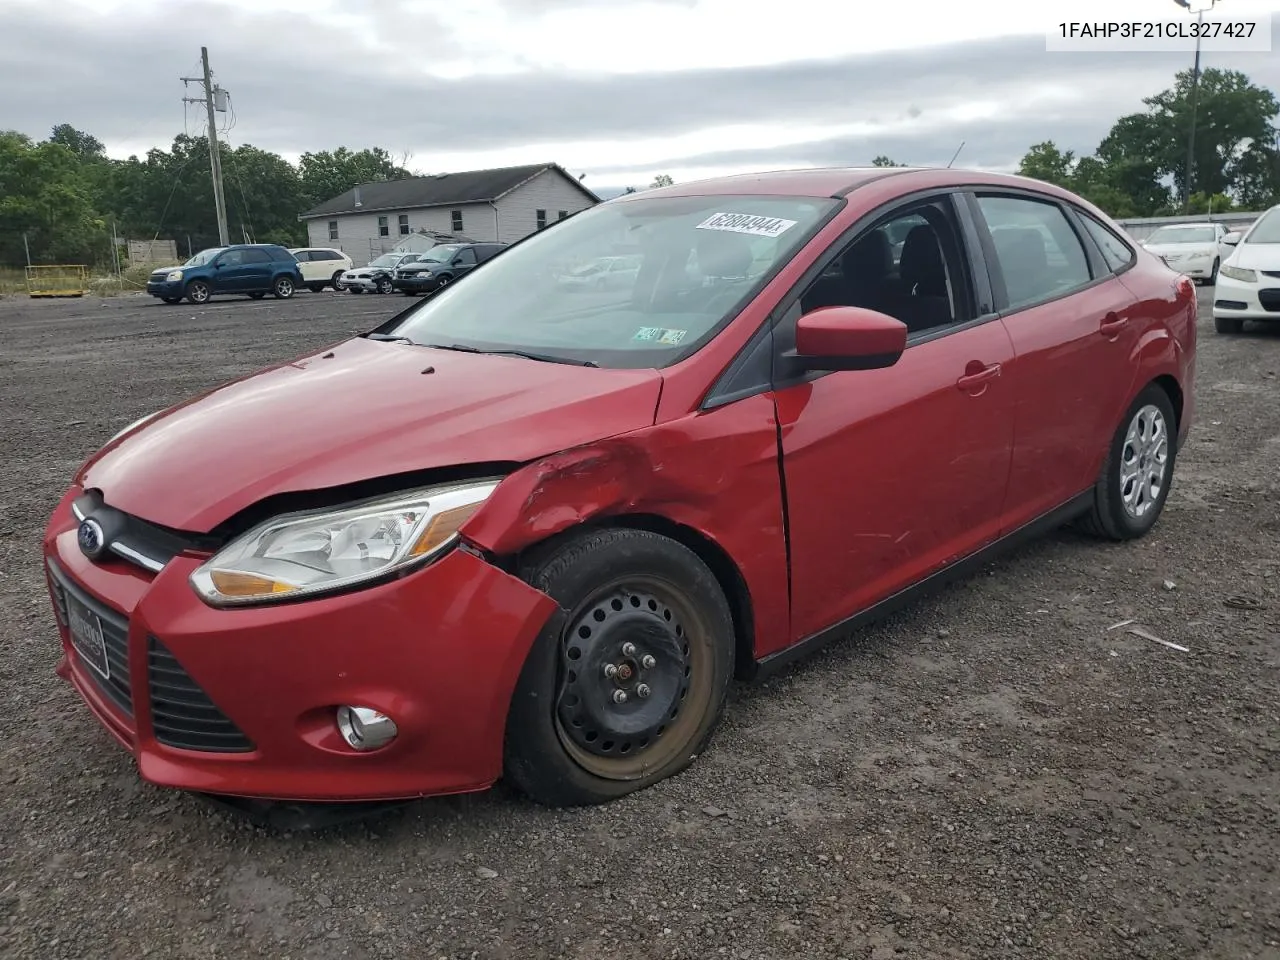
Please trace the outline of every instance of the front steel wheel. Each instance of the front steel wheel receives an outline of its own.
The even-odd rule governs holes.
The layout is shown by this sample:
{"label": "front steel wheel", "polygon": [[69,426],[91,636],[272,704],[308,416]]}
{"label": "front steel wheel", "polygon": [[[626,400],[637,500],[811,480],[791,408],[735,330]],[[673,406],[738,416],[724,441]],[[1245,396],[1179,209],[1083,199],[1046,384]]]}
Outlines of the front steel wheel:
{"label": "front steel wheel", "polygon": [[1154,383],[1147,386],[1132,403],[1113,438],[1102,471],[1094,488],[1092,508],[1083,519],[1084,528],[1095,535],[1114,540],[1135,539],[1144,535],[1154,526],[1166,503],[1172,480],[1177,451],[1177,420],[1169,395],[1160,385]]}
{"label": "front steel wheel", "polygon": [[534,643],[517,685],[507,723],[506,776],[535,801],[556,806],[601,803],[640,789],[681,771],[699,754],[718,722],[733,670],[734,642],[732,616],[714,575],[693,552],[674,540],[646,531],[608,528],[566,538],[542,550],[522,572],[529,583],[556,599],[562,609]]}

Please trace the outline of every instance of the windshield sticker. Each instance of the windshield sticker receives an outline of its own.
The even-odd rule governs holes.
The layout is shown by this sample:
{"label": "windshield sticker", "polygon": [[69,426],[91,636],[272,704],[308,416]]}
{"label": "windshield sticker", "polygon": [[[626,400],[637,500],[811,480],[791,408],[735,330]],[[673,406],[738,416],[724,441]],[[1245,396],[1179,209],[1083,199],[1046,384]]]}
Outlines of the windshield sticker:
{"label": "windshield sticker", "polygon": [[656,327],[646,327],[638,330],[632,337],[632,341],[655,342],[665,345],[674,345],[680,343],[687,334],[687,330],[679,329],[671,329]]}
{"label": "windshield sticker", "polygon": [[779,218],[747,214],[722,212],[714,214],[695,227],[697,229],[725,231],[771,238],[775,238],[796,225],[797,221]]}

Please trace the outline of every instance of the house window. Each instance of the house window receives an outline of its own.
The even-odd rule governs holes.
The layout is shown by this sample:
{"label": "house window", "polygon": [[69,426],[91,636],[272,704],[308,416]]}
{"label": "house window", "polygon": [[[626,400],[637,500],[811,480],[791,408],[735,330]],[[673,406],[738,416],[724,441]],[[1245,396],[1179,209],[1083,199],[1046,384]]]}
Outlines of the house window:
{"label": "house window", "polygon": [[387,216],[378,216],[378,232],[380,237],[389,237],[389,225]]}
{"label": "house window", "polygon": [[558,210],[558,220],[565,220],[568,216],[568,210]]}
{"label": "house window", "polygon": [[403,236],[409,235],[410,232],[409,219],[407,214],[402,214],[398,216],[399,234]]}
{"label": "house window", "polygon": [[331,241],[335,241],[339,239],[338,225],[338,221],[328,221],[328,236]]}
{"label": "house window", "polygon": [[461,210],[453,210],[451,213],[451,221],[452,231],[460,233],[463,231],[463,214]]}
{"label": "house window", "polygon": [[536,209],[536,229],[540,230],[545,228],[547,225],[547,211],[544,209]]}

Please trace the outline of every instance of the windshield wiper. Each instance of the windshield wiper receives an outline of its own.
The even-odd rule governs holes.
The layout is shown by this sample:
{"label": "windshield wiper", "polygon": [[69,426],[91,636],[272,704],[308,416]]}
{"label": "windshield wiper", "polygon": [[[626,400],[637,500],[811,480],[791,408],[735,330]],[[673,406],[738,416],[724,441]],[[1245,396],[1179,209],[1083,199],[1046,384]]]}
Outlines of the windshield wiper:
{"label": "windshield wiper", "polygon": [[577,365],[587,367],[598,368],[599,364],[589,360],[580,360],[518,350],[483,350],[475,347],[459,344],[444,345],[438,344],[425,344],[431,348],[487,355],[513,356],[543,362]]}
{"label": "windshield wiper", "polygon": [[374,332],[364,335],[368,339],[383,342],[398,342],[413,343],[414,341],[410,338],[406,336]]}

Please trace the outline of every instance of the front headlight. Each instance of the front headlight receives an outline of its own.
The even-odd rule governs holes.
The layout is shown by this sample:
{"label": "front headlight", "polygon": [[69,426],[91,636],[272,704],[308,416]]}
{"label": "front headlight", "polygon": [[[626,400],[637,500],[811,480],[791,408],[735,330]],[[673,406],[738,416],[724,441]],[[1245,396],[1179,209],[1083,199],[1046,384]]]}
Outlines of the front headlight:
{"label": "front headlight", "polygon": [[1239,281],[1249,283],[1253,283],[1257,281],[1257,275],[1255,270],[1236,267],[1228,264],[1222,264],[1219,269],[1220,274]]}
{"label": "front headlight", "polygon": [[349,588],[425,563],[457,542],[457,531],[499,485],[497,479],[426,489],[365,502],[338,509],[285,515],[270,520],[230,543],[190,575],[190,582],[200,597],[213,606],[234,606],[300,598]]}
{"label": "front headlight", "polygon": [[181,268],[169,272],[166,276],[166,281],[173,282],[182,280],[183,274]]}

